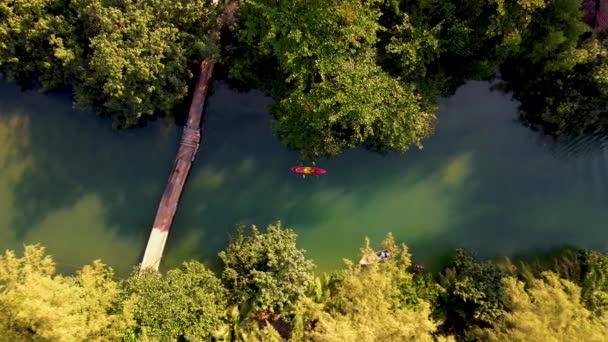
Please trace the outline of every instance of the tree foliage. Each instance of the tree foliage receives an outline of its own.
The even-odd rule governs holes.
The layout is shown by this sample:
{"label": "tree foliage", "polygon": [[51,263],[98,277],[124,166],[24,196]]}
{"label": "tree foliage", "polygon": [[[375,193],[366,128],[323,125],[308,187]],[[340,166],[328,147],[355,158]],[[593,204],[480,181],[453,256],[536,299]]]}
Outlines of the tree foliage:
{"label": "tree foliage", "polygon": [[12,78],[25,79],[32,77],[38,77],[47,90],[63,84],[72,82],[70,75],[80,63],[79,59],[82,55],[84,47],[79,44],[75,29],[70,17],[65,15],[66,3],[62,1],[50,0],[2,0],[0,4],[0,70]]}
{"label": "tree foliage", "polygon": [[581,301],[581,289],[573,283],[559,278],[556,274],[548,272],[543,274],[543,279],[535,279],[527,290],[524,286],[524,283],[512,277],[505,278],[503,281],[505,289],[505,296],[504,300],[507,312],[494,322],[492,328],[480,329],[476,330],[475,335],[482,341],[527,341],[531,342],[558,341],[605,341],[608,325],[608,316],[604,315],[598,316],[584,307]]}
{"label": "tree foliage", "polygon": [[583,14],[580,8],[580,1],[564,0],[548,0],[545,7],[533,15],[529,29],[525,32],[517,57],[525,60],[530,63],[541,66],[545,71],[568,71],[577,64],[586,62],[589,58],[590,51],[583,46],[579,45],[583,34],[590,32],[590,28],[582,20]]}
{"label": "tree foliage", "polygon": [[11,341],[106,341],[119,339],[128,328],[134,325],[132,310],[134,300],[129,297],[121,298],[119,284],[113,280],[113,271],[99,261],[84,267],[73,276],[55,275],[55,263],[50,256],[45,256],[45,249],[37,245],[25,246],[23,257],[18,257],[14,251],[8,250],[0,258],[0,334],[2,338]]}
{"label": "tree foliage", "polygon": [[543,277],[541,273],[548,270],[557,274],[560,278],[571,281],[581,288],[581,300],[589,310],[599,313],[608,311],[608,255],[601,252],[583,249],[579,250],[568,250],[557,257],[553,259],[553,263],[548,265],[537,264],[537,265],[524,265],[519,272],[520,277],[529,282],[535,279]]}
{"label": "tree foliage", "polygon": [[[84,267],[74,275],[56,275],[54,260],[38,245],[26,246],[22,257],[8,250],[0,258],[0,337],[12,341],[208,341],[326,341],[442,341],[467,340],[492,341],[603,341],[608,324],[608,315],[606,311],[608,258],[604,253],[584,250],[558,257],[554,263],[539,263],[518,268],[510,264],[476,260],[468,253],[459,250],[449,267],[439,274],[439,284],[433,280],[434,274],[423,271],[410,272],[410,253],[405,245],[397,245],[390,233],[381,245],[392,257],[377,261],[368,239],[361,252],[371,263],[364,266],[347,260],[346,268],[321,277],[313,277],[311,263],[295,245],[295,233],[276,224],[261,233],[253,226],[249,235],[240,232],[221,255],[227,263],[223,275],[228,287],[211,271],[199,262],[191,261],[162,275],[155,272],[134,273],[124,281],[115,281],[111,270],[98,261]],[[299,262],[275,262],[288,254]]]}
{"label": "tree foliage", "polygon": [[[421,147],[424,139],[432,134],[438,97],[450,95],[467,79],[491,79],[498,68],[521,104],[523,122],[557,136],[570,136],[606,128],[607,74],[605,33],[592,33],[584,22],[579,0],[520,0],[516,1],[450,0],[405,1],[401,0],[243,0],[239,10],[239,21],[223,48],[223,61],[228,63],[232,77],[264,90],[276,99],[272,107],[274,130],[286,145],[300,151],[303,157],[332,156],[351,148],[363,146],[376,151],[406,151],[412,146]],[[219,57],[218,37],[214,29],[219,8],[209,0],[186,1],[134,0],[3,0],[0,4],[0,69],[10,77],[21,79],[38,78],[46,91],[63,84],[73,86],[77,108],[90,108],[113,117],[115,127],[132,127],[155,114],[170,115],[188,94],[188,84],[192,81],[191,64],[209,56]]]}
{"label": "tree foliage", "polygon": [[608,255],[600,252],[587,250],[583,250],[579,252],[579,259],[581,262],[582,274],[581,283],[583,303],[592,311],[608,315]]}
{"label": "tree foliage", "polygon": [[280,223],[267,226],[265,233],[259,231],[256,226],[252,226],[248,235],[244,226],[240,226],[236,235],[232,237],[226,249],[218,254],[224,263],[222,278],[234,297],[233,302],[249,302],[253,312],[264,311],[275,313],[285,313],[305,294],[313,279],[311,272],[314,266],[313,262],[305,258],[304,251],[296,246],[296,234],[290,228],[283,228]]}
{"label": "tree foliage", "polygon": [[118,2],[102,0],[80,0],[75,2],[78,24],[82,25],[90,42],[84,68],[85,76],[79,79],[75,91],[77,103],[81,108],[92,103],[98,110],[114,114],[115,125],[127,127],[137,124],[141,118],[158,113],[169,114],[188,95],[188,85],[193,76],[188,66],[214,53],[214,37],[208,36],[215,14],[210,0],[184,1],[168,1],[153,0],[139,1],[131,0]]}
{"label": "tree foliage", "polygon": [[[504,66],[503,73],[508,85],[507,89],[512,90],[516,99],[521,100],[521,118],[527,125],[543,130],[543,132],[562,140],[584,134],[605,132],[608,127],[608,113],[605,108],[608,103],[608,59],[607,38],[591,37],[580,44],[580,50],[584,50],[584,61],[578,62],[574,59],[562,59],[561,63],[574,65],[568,70],[552,71],[544,71],[544,64],[537,65],[525,60],[518,60]],[[560,61],[553,60],[548,63],[557,63]]]}
{"label": "tree foliage", "polygon": [[544,0],[501,1],[441,0],[409,1],[389,0],[384,2],[381,24],[386,28],[382,32],[381,46],[383,66],[402,77],[415,80],[431,91],[429,95],[448,95],[467,79],[484,79],[493,77],[498,65],[518,51],[522,38],[531,22],[532,14],[536,13],[546,5]]}
{"label": "tree foliage", "polygon": [[493,77],[499,65],[519,51],[534,18],[549,0],[494,1],[436,0],[414,1],[388,0],[381,1],[337,0],[325,1],[263,0],[259,1],[245,1],[240,11],[240,24],[235,31],[236,42],[227,49],[233,77],[249,82],[275,96],[276,102],[272,108],[275,117],[274,128],[284,143],[303,152],[304,156],[331,155],[361,145],[379,151],[406,151],[410,145],[420,146],[422,140],[432,133],[435,119],[433,114],[439,96],[449,95],[467,79],[485,79]]}
{"label": "tree foliage", "polygon": [[215,23],[216,9],[211,0],[175,0],[171,1],[149,0],[142,1],[84,0],[67,1],[59,0],[3,0],[0,5],[0,69],[10,77],[39,79],[46,91],[61,85],[73,86],[77,107],[90,108],[113,117],[117,127],[129,127],[137,124],[144,118],[154,114],[170,114],[187,95],[187,87],[192,78],[189,66],[205,57],[215,54],[217,37],[213,36],[210,29]]}
{"label": "tree foliage", "polygon": [[[421,141],[431,133],[434,121],[433,108],[423,101],[415,85],[391,76],[377,64],[377,32],[382,29],[378,22],[381,13],[377,6],[379,1],[337,0],[261,1],[244,1],[240,10],[241,25],[236,32],[238,45],[231,61],[231,72],[234,77],[249,81],[277,98],[272,110],[275,117],[274,127],[282,141],[290,147],[300,150],[306,158],[321,155],[331,156],[358,145],[366,145],[374,149],[404,151],[411,145],[420,145]],[[267,63],[275,64],[274,70],[268,71]]]}
{"label": "tree foliage", "polygon": [[523,39],[520,52],[502,65],[501,74],[506,83],[504,88],[513,92],[515,98],[521,102],[520,110],[522,122],[560,140],[565,140],[583,134],[605,132],[608,127],[608,115],[605,108],[608,103],[607,81],[608,69],[607,58],[608,54],[606,33],[591,33],[590,28],[584,23],[579,1],[565,0],[550,0],[544,9],[533,16],[532,24]]}
{"label": "tree foliage", "polygon": [[[412,306],[407,306],[402,302],[400,293],[403,284],[413,282],[413,275],[406,270],[410,263],[410,255],[405,245],[397,246],[392,235],[388,235],[382,245],[394,257],[365,266],[348,262],[348,267],[339,285],[332,294],[330,300],[320,304],[306,299],[299,304],[297,319],[305,321],[308,326],[315,326],[305,333],[305,339],[312,341],[434,341],[433,334],[436,330],[436,323],[430,319],[431,307],[429,302],[422,300]],[[362,255],[374,255],[368,241],[362,251]]]}
{"label": "tree foliage", "polygon": [[440,276],[439,283],[446,289],[438,299],[438,304],[442,310],[445,321],[442,329],[446,332],[463,331],[475,325],[486,326],[501,316],[504,312],[504,306],[502,301],[504,290],[501,280],[506,276],[505,272],[499,265],[488,260],[484,261],[477,260],[467,251],[458,248],[449,265]]}
{"label": "tree foliage", "polygon": [[227,292],[220,280],[215,274],[199,262],[192,261],[183,263],[181,268],[170,270],[164,277],[155,272],[145,272],[141,274],[133,274],[125,284],[125,295],[134,295],[139,299],[135,308],[135,318],[137,325],[136,337],[163,341],[173,341],[183,339],[190,341],[208,340],[223,326],[226,313],[227,299]]}

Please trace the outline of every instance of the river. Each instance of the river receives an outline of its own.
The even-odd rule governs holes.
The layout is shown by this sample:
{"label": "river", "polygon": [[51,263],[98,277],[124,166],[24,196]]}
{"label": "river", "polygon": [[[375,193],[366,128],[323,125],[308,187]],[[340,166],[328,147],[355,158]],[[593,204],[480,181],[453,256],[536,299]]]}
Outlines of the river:
{"label": "river", "polygon": [[[186,259],[199,258],[212,263],[237,223],[256,224],[261,227],[278,220],[297,231],[300,244],[323,272],[340,266],[343,258],[355,259],[366,235],[377,243],[388,231],[410,246],[416,260],[433,266],[455,247],[468,247],[483,257],[537,253],[567,244],[598,249],[608,249],[608,140],[586,137],[559,146],[516,122],[517,103],[501,92],[491,92],[488,82],[468,82],[454,96],[441,102],[435,135],[426,141],[424,149],[383,156],[360,150],[351,151],[331,160],[318,160],[317,165],[328,170],[326,176],[301,178],[289,172],[289,167],[297,163],[297,153],[285,149],[271,133],[267,106],[271,101],[257,92],[236,93],[217,81],[209,103],[204,124],[203,145],[190,175],[170,234],[163,266],[172,267]],[[34,92],[20,92],[16,85],[1,83],[0,88],[0,249],[19,248],[25,243],[41,242],[57,260],[60,271],[69,272],[94,259],[100,258],[124,276],[141,257],[158,202],[178,144],[180,130],[159,120],[139,129],[115,131],[108,120],[73,110],[68,96],[58,94],[44,95]]]}

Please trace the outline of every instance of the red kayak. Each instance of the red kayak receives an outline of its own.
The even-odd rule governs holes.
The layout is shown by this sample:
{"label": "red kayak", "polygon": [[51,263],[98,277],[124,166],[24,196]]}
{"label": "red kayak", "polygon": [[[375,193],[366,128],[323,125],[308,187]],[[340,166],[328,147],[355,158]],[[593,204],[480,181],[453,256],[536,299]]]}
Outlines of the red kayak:
{"label": "red kayak", "polygon": [[292,172],[305,175],[321,175],[326,173],[327,171],[323,169],[317,167],[311,166],[294,166],[290,168]]}

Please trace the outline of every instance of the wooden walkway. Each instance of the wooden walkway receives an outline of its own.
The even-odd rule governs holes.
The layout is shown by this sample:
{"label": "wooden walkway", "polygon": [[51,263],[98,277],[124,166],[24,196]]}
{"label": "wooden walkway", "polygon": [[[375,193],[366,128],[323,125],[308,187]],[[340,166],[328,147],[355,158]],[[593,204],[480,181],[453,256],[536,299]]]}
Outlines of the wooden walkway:
{"label": "wooden walkway", "polygon": [[215,61],[205,59],[200,66],[200,71],[189,112],[187,123],[183,130],[181,140],[172,169],[165,190],[162,195],[141,265],[141,269],[150,268],[158,270],[168,235],[185,182],[201,142],[201,132],[200,125],[205,101]]}
{"label": "wooden walkway", "polygon": [[[201,123],[205,102],[215,63],[214,59],[206,59],[201,62],[198,78],[195,87],[186,125],[183,130],[181,140],[171,172],[165,189],[162,195],[150,235],[141,264],[141,270],[152,269],[158,271],[171,225],[176,212],[180,197],[192,164],[198,151],[201,141]],[[239,4],[239,0],[231,0],[225,7],[223,13],[217,19],[216,34],[222,28],[234,22],[234,15]]]}

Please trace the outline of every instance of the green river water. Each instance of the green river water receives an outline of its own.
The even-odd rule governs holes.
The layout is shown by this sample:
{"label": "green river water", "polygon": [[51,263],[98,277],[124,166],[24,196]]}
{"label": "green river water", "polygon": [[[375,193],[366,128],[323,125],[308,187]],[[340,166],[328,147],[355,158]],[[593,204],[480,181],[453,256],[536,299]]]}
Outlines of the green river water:
{"label": "green river water", "polygon": [[[326,176],[301,178],[289,173],[289,167],[297,163],[297,154],[284,148],[271,133],[267,108],[270,100],[257,92],[237,93],[216,82],[205,117],[203,143],[188,181],[169,238],[163,265],[174,266],[186,259],[199,258],[213,262],[238,222],[264,226],[277,220],[299,232],[299,242],[322,271],[341,266],[342,258],[355,258],[365,235],[377,242],[389,231],[411,247],[415,260],[434,266],[454,247],[468,247],[485,257],[537,253],[566,244],[599,249],[608,248],[608,140],[586,137],[558,146],[516,122],[516,104],[505,94],[490,91],[489,82],[469,82],[452,97],[441,102],[435,136],[425,141],[425,149],[383,156],[360,150],[352,151],[331,160],[318,160],[317,165],[328,170]],[[19,248],[23,243],[41,242],[58,261],[61,270],[70,271],[98,257],[124,275],[140,260],[182,130],[158,121],[136,130],[115,131],[108,120],[72,110],[70,100],[64,95],[44,95],[33,92],[22,93],[16,85],[0,83],[0,249]]]}

